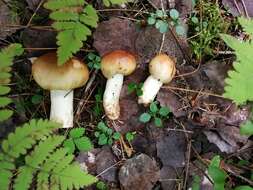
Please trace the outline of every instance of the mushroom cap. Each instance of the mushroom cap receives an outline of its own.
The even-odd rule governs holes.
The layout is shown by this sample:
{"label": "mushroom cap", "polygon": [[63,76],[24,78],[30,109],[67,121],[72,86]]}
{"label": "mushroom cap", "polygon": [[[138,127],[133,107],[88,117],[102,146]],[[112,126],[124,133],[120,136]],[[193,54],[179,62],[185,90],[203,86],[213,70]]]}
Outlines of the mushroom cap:
{"label": "mushroom cap", "polygon": [[173,78],[176,72],[175,63],[172,58],[165,54],[159,54],[153,58],[149,64],[149,71],[152,76],[163,83],[169,83]]}
{"label": "mushroom cap", "polygon": [[34,62],[32,66],[32,73],[35,80],[43,89],[52,90],[69,90],[83,86],[87,81],[89,77],[89,72],[87,66],[84,64],[79,60],[75,58],[73,58],[66,62],[64,65],[60,66],[57,65],[57,57],[56,52],[52,52],[43,55],[37,58]]}
{"label": "mushroom cap", "polygon": [[103,57],[101,63],[101,70],[103,74],[106,78],[111,78],[113,75],[118,74],[122,74],[126,76],[129,75],[135,70],[136,66],[136,60],[134,55],[128,52],[122,50],[118,50],[107,54],[104,56]]}

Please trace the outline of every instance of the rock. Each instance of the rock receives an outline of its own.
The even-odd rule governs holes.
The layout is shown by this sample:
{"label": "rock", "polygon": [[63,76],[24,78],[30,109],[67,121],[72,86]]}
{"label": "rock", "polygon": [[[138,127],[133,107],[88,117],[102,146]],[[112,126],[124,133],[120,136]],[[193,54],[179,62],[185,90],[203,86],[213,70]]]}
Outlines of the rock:
{"label": "rock", "polygon": [[172,167],[166,166],[162,168],[160,172],[160,180],[162,187],[163,190],[171,190],[176,188],[176,183],[177,183],[175,179],[177,179],[180,174],[180,172],[181,174],[183,169],[176,169]]}
{"label": "rock", "polygon": [[116,160],[116,159],[111,150],[109,146],[104,146],[101,151],[97,154],[95,161],[96,165],[96,171],[97,175],[101,174],[100,177],[104,180],[108,181],[109,182],[116,182],[117,180],[117,176],[116,178],[117,172],[117,166],[113,166],[117,163]]}
{"label": "rock", "polygon": [[159,179],[160,174],[159,169],[157,166],[156,162],[146,155],[145,154],[141,154],[133,158],[129,159],[128,159],[120,169],[119,174],[119,180],[123,190],[131,190],[135,189],[142,190],[151,190],[155,184]]}

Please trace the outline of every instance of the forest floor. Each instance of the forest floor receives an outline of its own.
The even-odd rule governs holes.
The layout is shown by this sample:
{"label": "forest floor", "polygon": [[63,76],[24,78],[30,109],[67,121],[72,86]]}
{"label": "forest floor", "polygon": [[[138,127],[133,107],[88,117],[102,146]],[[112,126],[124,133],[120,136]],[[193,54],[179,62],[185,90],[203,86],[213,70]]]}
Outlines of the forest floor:
{"label": "forest floor", "polygon": [[[207,172],[212,159],[216,156],[220,156],[220,167],[228,176],[225,183],[226,189],[232,189],[240,185],[253,186],[252,138],[240,134],[239,126],[250,117],[251,105],[236,106],[231,100],[223,98],[225,84],[224,80],[232,66],[235,56],[233,52],[219,37],[219,33],[226,33],[241,38],[245,38],[236,18],[240,14],[249,17],[253,17],[253,3],[249,0],[239,1],[235,5],[233,0],[213,1],[198,1],[195,6],[193,0],[177,0],[173,1],[159,0],[145,0],[108,8],[100,1],[89,1],[99,12],[99,24],[85,43],[80,52],[74,55],[90,66],[90,79],[85,87],[75,90],[74,97],[74,127],[83,127],[95,148],[87,152],[75,151],[76,160],[87,167],[89,172],[100,179],[100,184],[88,188],[93,189],[136,189],[141,190],[162,189],[166,190],[183,189],[201,189],[206,190],[213,189],[214,184]],[[52,22],[48,17],[49,11],[42,7],[43,1],[37,0],[7,1],[0,1],[0,22],[3,26],[0,30],[0,46],[4,47],[11,43],[22,43],[26,51],[24,55],[16,60],[13,69],[10,97],[14,100],[12,107],[15,113],[13,118],[0,125],[0,139],[6,137],[8,133],[18,126],[34,118],[49,118],[50,100],[49,92],[40,88],[31,77],[31,63],[29,58],[39,56],[45,53],[56,50],[56,32],[50,26]],[[132,52],[137,58],[138,66],[132,74],[124,78],[124,82],[120,97],[120,118],[115,121],[111,121],[104,115],[102,99],[106,81],[99,68],[101,57],[110,52],[118,49]],[[157,53],[165,53],[173,58],[176,63],[176,75],[170,83],[162,86],[155,100],[149,108],[138,104],[138,91],[141,85],[149,75],[148,64]],[[164,116],[157,114],[147,122],[141,121],[140,116],[144,113],[151,114],[162,107],[168,107],[170,112]],[[122,135],[120,139],[111,137],[114,134],[104,134],[104,139],[100,137],[102,133],[97,125],[102,123]],[[167,28],[155,23],[159,20],[170,23]],[[167,17],[159,17],[158,9],[167,12]],[[172,19],[172,9],[179,13],[179,18]],[[66,129],[59,132],[67,135]],[[162,120],[156,121],[157,117]]]}

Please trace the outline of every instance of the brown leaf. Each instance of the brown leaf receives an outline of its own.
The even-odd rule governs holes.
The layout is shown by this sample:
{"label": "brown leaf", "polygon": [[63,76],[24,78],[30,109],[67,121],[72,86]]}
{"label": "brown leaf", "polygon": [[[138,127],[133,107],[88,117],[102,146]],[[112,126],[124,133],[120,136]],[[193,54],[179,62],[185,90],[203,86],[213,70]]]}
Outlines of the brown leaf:
{"label": "brown leaf", "polygon": [[131,52],[135,54],[135,51],[134,42],[137,36],[137,28],[133,22],[127,19],[111,18],[110,20],[106,21],[100,23],[97,28],[93,35],[94,39],[94,41],[93,45],[97,50],[101,56],[105,55],[105,54],[115,50],[125,50]]}

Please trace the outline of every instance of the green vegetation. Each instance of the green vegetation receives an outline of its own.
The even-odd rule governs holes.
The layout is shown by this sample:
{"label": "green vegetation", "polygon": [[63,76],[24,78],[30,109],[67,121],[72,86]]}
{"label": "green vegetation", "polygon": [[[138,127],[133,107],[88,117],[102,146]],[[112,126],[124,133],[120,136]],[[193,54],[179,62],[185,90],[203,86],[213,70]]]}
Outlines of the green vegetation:
{"label": "green vegetation", "polygon": [[93,53],[89,53],[87,57],[88,59],[88,64],[87,64],[90,69],[94,69],[99,70],[101,66],[101,57]]}
{"label": "green vegetation", "polygon": [[[96,182],[96,178],[81,170],[77,163],[73,162],[74,155],[69,154],[67,149],[60,147],[66,137],[58,135],[54,135],[52,132],[62,126],[52,122],[40,120],[32,120],[31,122],[26,124],[22,127],[17,127],[14,133],[9,134],[8,138],[2,142],[2,151],[0,154],[0,172],[1,178],[0,185],[1,189],[7,190],[12,180],[13,172],[17,174],[13,183],[13,189],[20,190],[29,189],[30,185],[36,180],[36,189],[40,190],[45,189],[74,189],[89,185]],[[23,158],[21,157],[25,156],[22,165],[16,165],[16,161]]]}
{"label": "green vegetation", "polygon": [[135,84],[137,83],[131,82],[128,84],[128,92],[129,94],[135,92],[137,96],[141,96],[143,93],[142,89],[143,85],[143,83]]}
{"label": "green vegetation", "polygon": [[213,50],[214,44],[217,44],[220,39],[219,36],[220,33],[226,32],[227,25],[228,25],[223,18],[218,3],[207,2],[205,1],[199,0],[195,8],[196,11],[192,14],[189,24],[190,27],[192,31],[190,31],[191,35],[190,43],[192,48],[192,50],[197,60],[200,60],[202,57],[207,56],[213,56]]}
{"label": "green vegetation", "polygon": [[149,25],[154,25],[160,32],[161,33],[165,33],[168,31],[169,25],[168,19],[170,16],[171,22],[170,20],[170,25],[173,27],[175,27],[176,33],[180,35],[184,35],[185,34],[185,30],[183,26],[180,24],[179,17],[179,13],[176,9],[172,9],[169,11],[169,15],[165,12],[162,10],[156,10],[156,12],[155,13],[151,13],[147,21]]}
{"label": "green vegetation", "polygon": [[85,128],[75,128],[70,130],[68,137],[64,142],[63,144],[66,149],[68,149],[68,153],[72,153],[71,154],[75,152],[75,150],[82,151],[88,151],[92,149],[93,147],[93,146],[90,140],[87,136],[83,135],[85,134]]}
{"label": "green vegetation", "polygon": [[102,121],[98,123],[97,128],[95,134],[95,136],[98,140],[98,144],[101,145],[112,145],[114,140],[119,140],[121,136],[122,135],[118,132],[115,132],[110,128]]}
{"label": "green vegetation", "polygon": [[4,49],[0,52],[0,109],[0,122],[1,122],[7,119],[12,116],[13,112],[14,111],[4,108],[13,101],[9,98],[5,96],[10,92],[11,89],[7,86],[10,82],[11,74],[11,65],[12,67],[14,57],[22,54],[24,50],[20,44],[13,44]]}
{"label": "green vegetation", "polygon": [[168,107],[164,107],[164,106],[159,108],[157,102],[152,102],[149,107],[149,111],[144,113],[140,115],[139,120],[140,122],[145,123],[149,122],[153,117],[154,119],[154,124],[158,127],[163,127],[163,120],[168,118],[171,111],[170,110]]}

